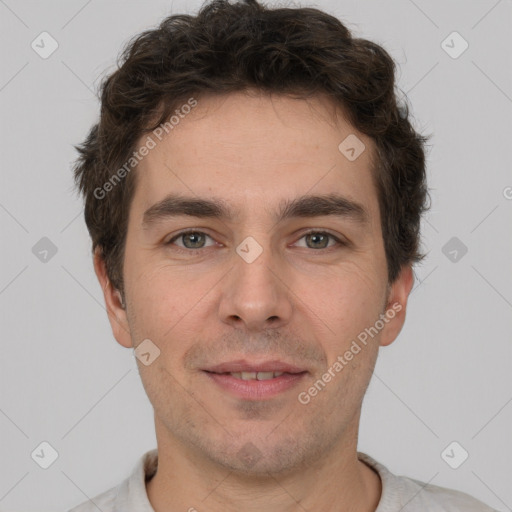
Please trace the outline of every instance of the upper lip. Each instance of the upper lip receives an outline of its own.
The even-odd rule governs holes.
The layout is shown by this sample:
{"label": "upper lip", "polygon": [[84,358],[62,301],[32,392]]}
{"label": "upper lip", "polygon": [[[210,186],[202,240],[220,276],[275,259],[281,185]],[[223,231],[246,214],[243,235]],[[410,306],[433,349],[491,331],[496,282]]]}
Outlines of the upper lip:
{"label": "upper lip", "polygon": [[277,360],[270,360],[257,363],[241,359],[239,360],[235,360],[214,365],[204,369],[206,371],[216,373],[253,372],[272,372],[295,373],[301,373],[306,371],[305,369],[297,367],[297,366]]}

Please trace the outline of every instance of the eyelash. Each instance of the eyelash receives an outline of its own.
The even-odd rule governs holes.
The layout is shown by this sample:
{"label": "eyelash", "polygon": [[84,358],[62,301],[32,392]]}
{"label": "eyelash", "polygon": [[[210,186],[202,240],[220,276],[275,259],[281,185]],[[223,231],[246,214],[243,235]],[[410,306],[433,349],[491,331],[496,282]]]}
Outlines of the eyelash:
{"label": "eyelash", "polygon": [[[347,246],[348,244],[336,236],[331,233],[327,231],[315,230],[311,230],[302,234],[299,240],[310,234],[317,234],[326,235],[333,239],[337,244],[338,248],[339,247]],[[174,236],[163,245],[172,245],[174,241],[185,235],[190,234],[203,234],[208,237],[213,238],[205,232],[195,229],[188,229],[190,230],[183,231]],[[208,249],[208,247],[204,247],[195,249],[184,248],[176,245],[176,250],[180,252],[198,252],[205,249]],[[335,248],[337,246],[331,246],[324,248],[320,249],[320,251]],[[313,251],[319,251],[318,249],[310,249]]]}

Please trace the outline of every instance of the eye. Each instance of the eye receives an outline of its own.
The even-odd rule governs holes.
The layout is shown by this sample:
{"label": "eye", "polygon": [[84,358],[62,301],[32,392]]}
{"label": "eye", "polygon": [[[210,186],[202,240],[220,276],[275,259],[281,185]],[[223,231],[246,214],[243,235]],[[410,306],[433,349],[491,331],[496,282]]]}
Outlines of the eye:
{"label": "eye", "polygon": [[[322,231],[310,231],[302,235],[301,239],[305,239],[307,248],[316,249],[323,249],[331,247],[334,245],[346,245],[342,240],[328,232]],[[328,245],[329,239],[334,240],[335,244]]]}
{"label": "eye", "polygon": [[166,245],[171,245],[177,240],[181,240],[183,245],[177,244],[177,246],[186,249],[201,249],[207,246],[205,244],[205,239],[208,238],[212,240],[210,236],[203,232],[190,230],[179,233],[168,241],[167,240]]}
{"label": "eye", "polygon": [[[180,249],[186,250],[189,249],[203,249],[209,246],[215,245],[215,241],[207,234],[201,231],[195,230],[188,230],[177,234],[166,242],[165,245],[175,245]],[[301,246],[311,249],[326,249],[337,245],[343,247],[346,243],[334,235],[328,232],[312,230],[303,234],[299,240],[305,239],[305,245]],[[205,244],[207,239],[213,241],[209,245]],[[182,243],[175,243],[179,240]]]}

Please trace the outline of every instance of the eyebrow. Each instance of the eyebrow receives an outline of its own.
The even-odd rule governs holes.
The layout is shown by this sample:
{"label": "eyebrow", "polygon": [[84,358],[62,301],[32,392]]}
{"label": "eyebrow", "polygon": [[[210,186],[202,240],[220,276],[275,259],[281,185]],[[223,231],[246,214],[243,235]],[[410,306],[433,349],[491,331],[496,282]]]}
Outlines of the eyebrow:
{"label": "eyebrow", "polygon": [[[276,223],[293,218],[299,218],[326,216],[334,216],[355,221],[362,225],[369,224],[369,214],[363,205],[339,194],[328,194],[326,195],[308,195],[282,201],[273,217]],[[231,207],[225,201],[215,198],[209,199],[188,197],[175,194],[170,194],[150,207],[143,213],[142,228],[147,229],[152,225],[172,217],[181,216],[190,216],[200,218],[212,218],[221,220],[232,221],[241,215],[239,210]]]}

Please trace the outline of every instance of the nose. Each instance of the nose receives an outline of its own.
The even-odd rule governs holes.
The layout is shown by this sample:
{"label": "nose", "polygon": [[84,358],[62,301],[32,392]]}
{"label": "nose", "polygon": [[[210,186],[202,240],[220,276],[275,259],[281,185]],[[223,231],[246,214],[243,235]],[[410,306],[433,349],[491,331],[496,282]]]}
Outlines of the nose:
{"label": "nose", "polygon": [[267,245],[254,261],[246,260],[234,250],[233,261],[234,266],[222,283],[222,295],[219,306],[219,314],[222,321],[232,326],[254,332],[269,328],[281,328],[289,322],[293,311],[289,287],[286,282],[286,276],[282,269],[278,269],[278,261],[272,257],[272,250]]}

